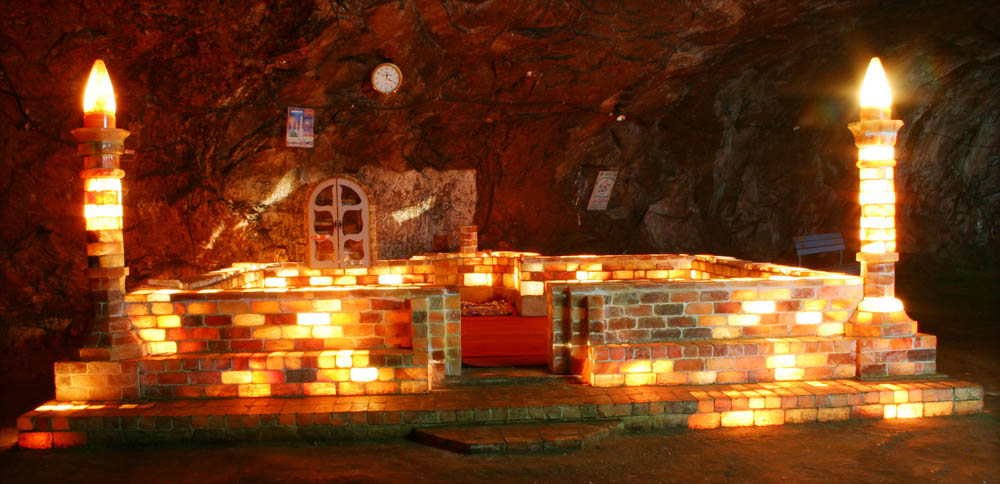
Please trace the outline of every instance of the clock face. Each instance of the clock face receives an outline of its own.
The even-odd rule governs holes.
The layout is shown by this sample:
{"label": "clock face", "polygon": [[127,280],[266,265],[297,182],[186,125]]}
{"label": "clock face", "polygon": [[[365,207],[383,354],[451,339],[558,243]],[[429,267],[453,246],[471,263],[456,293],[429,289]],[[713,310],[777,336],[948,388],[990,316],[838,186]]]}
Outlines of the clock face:
{"label": "clock face", "polygon": [[378,92],[386,94],[391,93],[397,90],[401,84],[402,76],[400,69],[395,65],[391,63],[383,63],[376,67],[371,74],[371,80],[373,88]]}

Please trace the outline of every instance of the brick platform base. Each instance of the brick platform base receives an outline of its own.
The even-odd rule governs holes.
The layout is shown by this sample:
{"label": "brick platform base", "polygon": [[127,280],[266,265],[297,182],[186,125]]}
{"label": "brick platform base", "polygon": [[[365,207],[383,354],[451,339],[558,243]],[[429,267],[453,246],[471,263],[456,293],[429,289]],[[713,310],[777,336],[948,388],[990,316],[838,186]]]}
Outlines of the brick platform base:
{"label": "brick platform base", "polygon": [[596,388],[579,384],[509,385],[446,388],[426,394],[154,401],[146,403],[50,402],[18,418],[20,447],[38,449],[79,445],[195,441],[312,440],[401,437],[416,428],[461,423],[508,423],[621,420],[626,428],[645,429],[672,427],[703,429],[731,426],[758,426],[868,418],[911,418],[981,413],[983,406],[983,387],[952,379],[916,379],[869,382],[853,380],[806,381],[695,386]]}

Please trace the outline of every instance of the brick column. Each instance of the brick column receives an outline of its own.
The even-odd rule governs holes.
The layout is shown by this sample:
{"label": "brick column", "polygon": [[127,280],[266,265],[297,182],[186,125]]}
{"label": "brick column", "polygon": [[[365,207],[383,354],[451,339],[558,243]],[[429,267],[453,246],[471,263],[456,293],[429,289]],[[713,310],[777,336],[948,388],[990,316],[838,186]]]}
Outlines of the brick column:
{"label": "brick column", "polygon": [[94,306],[79,353],[81,360],[121,360],[142,356],[143,348],[141,342],[132,330],[131,324],[124,312],[125,279],[129,269],[125,266],[122,227],[122,194],[121,181],[125,172],[119,168],[119,158],[124,150],[123,144],[130,132],[112,127],[83,127],[72,132],[79,142],[77,154],[83,158],[84,168],[80,173],[85,189],[84,214],[86,221],[89,291]]}
{"label": "brick column", "polygon": [[460,226],[460,254],[475,254],[478,250],[478,227],[473,225],[474,226]]}
{"label": "brick column", "polygon": [[891,119],[888,107],[879,108],[863,107],[861,121],[849,125],[859,149],[860,201],[861,209],[860,237],[861,249],[857,256],[863,281],[863,298],[845,328],[845,335],[857,338],[858,344],[857,356],[858,374],[862,377],[882,377],[892,375],[927,373],[935,370],[933,340],[917,334],[917,323],[906,314],[902,302],[894,296],[895,264],[900,258],[896,248],[894,171],[895,164],[894,147],[902,121]]}

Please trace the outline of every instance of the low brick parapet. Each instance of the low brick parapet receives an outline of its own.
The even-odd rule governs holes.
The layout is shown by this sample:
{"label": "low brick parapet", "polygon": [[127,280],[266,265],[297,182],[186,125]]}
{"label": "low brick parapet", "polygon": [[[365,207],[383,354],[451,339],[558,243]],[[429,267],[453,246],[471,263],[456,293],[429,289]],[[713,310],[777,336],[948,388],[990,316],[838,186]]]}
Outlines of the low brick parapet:
{"label": "low brick parapet", "polygon": [[850,339],[813,337],[780,339],[750,339],[727,341],[673,342],[622,345],[616,344],[590,346],[588,360],[581,376],[583,380],[597,387],[734,383],[840,379],[854,377],[856,373],[855,341]]}
{"label": "low brick parapet", "polygon": [[156,399],[252,397],[270,396],[359,395],[414,393],[426,392],[429,388],[427,354],[404,349],[358,350],[212,354],[184,354],[146,358],[138,362],[142,397]]}

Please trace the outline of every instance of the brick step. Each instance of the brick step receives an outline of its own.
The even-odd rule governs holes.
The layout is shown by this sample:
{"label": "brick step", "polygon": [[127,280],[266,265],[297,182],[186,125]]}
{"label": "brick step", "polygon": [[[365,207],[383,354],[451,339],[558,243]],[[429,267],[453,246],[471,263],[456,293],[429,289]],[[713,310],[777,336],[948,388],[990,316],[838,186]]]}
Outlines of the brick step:
{"label": "brick step", "polygon": [[855,377],[857,370],[857,341],[851,338],[833,337],[796,337],[782,338],[719,340],[624,344],[592,345],[588,350],[588,357],[581,378],[592,385],[601,387],[651,385],[692,385],[809,380],[825,380]]}
{"label": "brick step", "polygon": [[365,395],[427,392],[428,386],[428,365],[426,353],[420,354],[407,349],[371,349],[363,350],[292,351],[291,352],[187,354],[148,357],[138,360],[140,393],[143,398],[159,399],[329,395]]}
{"label": "brick step", "polygon": [[350,439],[403,437],[414,429],[445,425],[510,424],[621,420],[626,429],[644,430],[673,427],[704,428],[802,423],[853,419],[909,418],[982,413],[984,389],[976,384],[950,379],[928,378],[871,382],[844,379],[822,382],[789,382],[631,388],[595,388],[578,384],[556,383],[534,386],[488,386],[439,389],[429,393],[400,395],[314,396],[295,398],[244,398],[134,402],[70,402],[52,401],[18,417],[19,445],[24,448],[43,448],[95,444],[152,443],[198,441],[207,442]]}
{"label": "brick step", "polygon": [[623,428],[621,421],[608,421],[606,422],[582,422],[457,426],[415,429],[412,435],[415,439],[429,445],[460,453],[471,454],[498,454],[532,452],[551,450],[579,450]]}
{"label": "brick step", "polygon": [[474,386],[509,385],[539,385],[563,382],[575,382],[579,380],[573,375],[552,374],[546,367],[502,367],[498,368],[478,367],[464,367],[460,376],[446,376],[443,386],[450,388]]}

